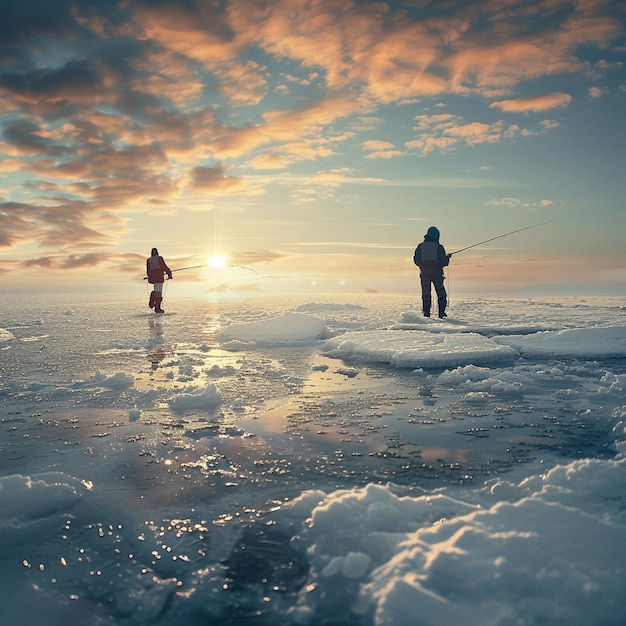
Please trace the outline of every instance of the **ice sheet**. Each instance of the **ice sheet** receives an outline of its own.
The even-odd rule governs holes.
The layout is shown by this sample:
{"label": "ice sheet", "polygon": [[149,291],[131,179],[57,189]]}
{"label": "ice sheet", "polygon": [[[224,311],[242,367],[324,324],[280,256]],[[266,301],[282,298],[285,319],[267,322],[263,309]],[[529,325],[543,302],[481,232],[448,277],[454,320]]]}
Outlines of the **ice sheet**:
{"label": "ice sheet", "polygon": [[625,361],[626,310],[621,302],[467,300],[454,303],[448,321],[422,319],[414,300],[371,296],[348,301],[280,301],[168,302],[165,317],[147,313],[144,300],[135,305],[111,301],[41,303],[23,296],[6,309],[0,356],[0,545],[0,600],[8,623],[72,623],[180,626],[196,623],[238,623],[255,618],[261,623],[353,625],[571,623],[615,624],[624,622],[623,569],[626,560]]}

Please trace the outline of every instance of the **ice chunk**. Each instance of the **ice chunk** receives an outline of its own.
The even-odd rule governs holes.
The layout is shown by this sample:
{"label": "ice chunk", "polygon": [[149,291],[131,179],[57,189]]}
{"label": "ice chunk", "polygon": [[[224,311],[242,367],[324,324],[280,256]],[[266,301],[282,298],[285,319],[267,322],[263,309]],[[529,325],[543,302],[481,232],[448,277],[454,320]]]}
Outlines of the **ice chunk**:
{"label": "ice chunk", "polygon": [[9,331],[3,328],[0,328],[0,342],[5,341],[9,341],[15,338],[15,336]]}
{"label": "ice chunk", "polygon": [[324,346],[325,355],[350,361],[387,363],[398,368],[441,367],[453,367],[468,364],[480,364],[511,360],[520,354],[510,346],[501,345],[486,337],[471,333],[434,334],[422,331],[379,330],[350,332],[327,341]]}
{"label": "ice chunk", "polygon": [[242,344],[249,348],[251,344],[276,346],[285,345],[290,345],[307,342],[322,338],[326,327],[324,320],[314,316],[297,312],[292,313],[286,313],[276,317],[251,322],[233,323],[219,333],[218,339],[224,347],[234,349],[241,349]]}
{"label": "ice chunk", "polygon": [[58,530],[59,518],[80,501],[85,488],[83,484],[76,479],[59,472],[50,472],[29,476],[15,475],[0,477],[0,547],[7,550],[31,541],[39,540],[49,532]]}
{"label": "ice chunk", "polygon": [[169,402],[170,407],[175,410],[184,410],[212,408],[221,403],[221,395],[215,384],[209,384],[206,388],[197,392],[186,394],[181,394],[172,398]]}
{"label": "ice chunk", "polygon": [[515,348],[525,356],[532,357],[548,357],[601,358],[620,358],[626,356],[626,327],[605,328],[572,329],[557,331],[546,331],[526,336],[509,336],[493,338],[497,343]]}

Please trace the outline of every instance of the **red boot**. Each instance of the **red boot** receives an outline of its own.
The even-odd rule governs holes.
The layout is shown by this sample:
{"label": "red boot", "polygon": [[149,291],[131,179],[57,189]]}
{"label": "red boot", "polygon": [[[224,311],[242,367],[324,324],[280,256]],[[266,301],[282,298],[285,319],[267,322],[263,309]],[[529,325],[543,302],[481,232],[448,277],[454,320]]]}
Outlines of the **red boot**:
{"label": "red boot", "polygon": [[155,306],[155,293],[153,290],[150,295],[149,303],[149,307],[152,308],[156,307]]}
{"label": "red boot", "polygon": [[155,313],[163,313],[165,312],[161,308],[162,297],[158,296],[155,296]]}

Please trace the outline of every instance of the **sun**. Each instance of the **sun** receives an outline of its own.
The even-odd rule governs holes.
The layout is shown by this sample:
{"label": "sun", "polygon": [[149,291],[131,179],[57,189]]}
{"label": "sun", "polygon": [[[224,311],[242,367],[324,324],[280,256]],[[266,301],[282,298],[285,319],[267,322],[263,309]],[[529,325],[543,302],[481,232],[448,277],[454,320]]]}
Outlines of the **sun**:
{"label": "sun", "polygon": [[213,269],[218,269],[226,267],[227,261],[225,257],[221,256],[212,256],[207,258],[206,262],[207,266]]}

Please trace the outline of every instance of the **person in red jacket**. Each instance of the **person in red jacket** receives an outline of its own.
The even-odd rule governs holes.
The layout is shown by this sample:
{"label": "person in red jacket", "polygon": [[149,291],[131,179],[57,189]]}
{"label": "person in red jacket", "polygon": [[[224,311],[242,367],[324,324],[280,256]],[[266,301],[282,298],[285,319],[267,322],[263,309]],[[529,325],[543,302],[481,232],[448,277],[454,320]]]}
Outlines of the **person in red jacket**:
{"label": "person in red jacket", "polygon": [[166,274],[172,280],[172,272],[165,262],[162,256],[159,255],[157,248],[151,249],[151,256],[147,259],[146,266],[146,270],[149,283],[153,285],[153,290],[150,295],[149,307],[154,309],[156,313],[164,313],[161,307],[164,278]]}
{"label": "person in red jacket", "polygon": [[423,242],[419,244],[414,253],[414,262],[420,269],[423,312],[424,316],[431,317],[431,283],[434,287],[438,300],[438,317],[446,318],[447,296],[444,286],[444,279],[443,268],[449,265],[450,256],[439,242],[440,234],[439,229],[433,226],[428,229]]}

